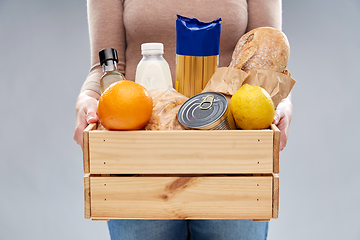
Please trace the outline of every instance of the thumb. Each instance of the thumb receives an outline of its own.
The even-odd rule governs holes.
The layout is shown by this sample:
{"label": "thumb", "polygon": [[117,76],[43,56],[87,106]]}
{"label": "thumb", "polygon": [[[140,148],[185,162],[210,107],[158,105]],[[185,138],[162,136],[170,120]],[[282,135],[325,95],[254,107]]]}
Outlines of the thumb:
{"label": "thumb", "polygon": [[88,124],[92,123],[96,123],[98,120],[97,112],[96,108],[92,107],[90,108],[89,108],[86,114],[86,120]]}
{"label": "thumb", "polygon": [[277,109],[276,108],[273,122],[273,124],[278,125],[280,121],[283,116],[283,112],[281,110]]}
{"label": "thumb", "polygon": [[279,123],[280,119],[280,118],[279,114],[275,111],[274,120],[273,119],[273,124],[277,125]]}

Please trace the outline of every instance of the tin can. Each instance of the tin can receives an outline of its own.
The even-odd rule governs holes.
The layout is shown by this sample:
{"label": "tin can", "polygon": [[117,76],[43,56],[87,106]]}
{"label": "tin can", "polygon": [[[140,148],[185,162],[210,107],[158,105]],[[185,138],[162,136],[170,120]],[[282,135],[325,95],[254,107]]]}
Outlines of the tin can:
{"label": "tin can", "polygon": [[203,92],[192,97],[187,100],[180,108],[177,116],[180,123],[183,127],[187,129],[208,130],[235,130],[236,126],[225,96],[223,94],[216,92]]}

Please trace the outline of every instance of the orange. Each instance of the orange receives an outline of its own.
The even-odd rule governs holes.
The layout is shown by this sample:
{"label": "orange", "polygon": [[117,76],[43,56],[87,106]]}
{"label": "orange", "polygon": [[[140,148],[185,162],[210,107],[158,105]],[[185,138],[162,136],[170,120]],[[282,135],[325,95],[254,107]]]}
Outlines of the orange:
{"label": "orange", "polygon": [[142,128],[149,120],[152,114],[153,106],[153,100],[148,91],[141,85],[131,81],[123,80],[110,85],[100,97],[98,105],[98,116],[101,123],[107,130],[137,130]]}

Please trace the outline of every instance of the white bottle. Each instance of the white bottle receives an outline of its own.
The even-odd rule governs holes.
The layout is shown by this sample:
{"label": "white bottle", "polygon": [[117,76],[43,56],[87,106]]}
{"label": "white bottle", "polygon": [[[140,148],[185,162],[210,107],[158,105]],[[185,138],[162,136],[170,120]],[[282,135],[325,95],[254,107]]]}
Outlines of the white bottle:
{"label": "white bottle", "polygon": [[166,89],[169,87],[173,87],[171,74],[169,66],[167,62],[163,57],[164,52],[162,43],[145,43],[141,45],[141,52],[143,57],[137,66],[135,80],[135,82],[140,84],[148,90],[159,89]]}

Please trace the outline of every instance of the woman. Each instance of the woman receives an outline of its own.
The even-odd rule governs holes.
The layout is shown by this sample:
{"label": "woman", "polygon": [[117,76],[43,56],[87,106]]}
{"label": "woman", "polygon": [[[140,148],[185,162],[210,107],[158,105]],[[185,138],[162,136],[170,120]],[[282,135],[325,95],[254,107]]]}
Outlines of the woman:
{"label": "woman", "polygon": [[[170,65],[173,81],[175,80],[176,28],[175,29],[176,14],[192,18],[196,18],[204,22],[209,22],[217,18],[222,18],[219,61],[219,67],[227,66],[231,60],[231,56],[237,42],[244,33],[258,27],[268,26],[281,29],[281,0],[224,0],[218,1],[184,0],[180,1],[168,0],[159,1],[143,0],[88,0],[88,16],[91,51],[91,61],[92,67],[79,95],[76,105],[76,122],[74,138],[78,144],[82,145],[82,133],[88,124],[98,122],[97,111],[97,101],[100,96],[100,88],[99,81],[102,74],[102,69],[99,63],[98,52],[104,48],[116,48],[119,59],[118,67],[128,80],[134,80],[136,67],[141,58],[140,44],[147,42],[163,42],[165,52],[164,57]],[[254,222],[250,220],[110,220],[108,223],[111,239],[153,239],[159,240],[164,239],[168,240],[175,239],[217,239],[266,239],[268,226],[268,222]],[[292,105],[288,97],[279,104],[275,114],[274,122],[282,132],[280,145],[281,151],[285,146],[292,113]]]}

